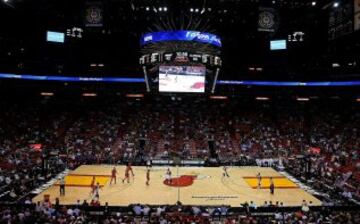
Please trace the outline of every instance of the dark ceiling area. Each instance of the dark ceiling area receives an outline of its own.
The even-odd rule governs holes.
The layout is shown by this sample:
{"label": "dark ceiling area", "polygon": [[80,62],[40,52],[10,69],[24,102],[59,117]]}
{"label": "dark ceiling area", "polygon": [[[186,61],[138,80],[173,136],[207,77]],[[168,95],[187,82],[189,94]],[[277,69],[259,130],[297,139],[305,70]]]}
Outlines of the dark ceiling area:
{"label": "dark ceiling area", "polygon": [[[219,79],[230,80],[351,80],[360,79],[360,35],[358,31],[351,31],[336,38],[329,38],[329,14],[333,10],[335,1],[325,0],[312,1],[308,0],[166,0],[110,0],[96,1],[102,8],[103,23],[101,27],[85,27],[84,20],[87,4],[95,1],[62,0],[1,0],[0,8],[0,72],[22,74],[54,74],[84,76],[101,76],[139,77],[143,75],[139,64],[141,35],[147,32],[169,29],[184,29],[204,31],[214,33],[220,36],[222,41],[221,55],[223,63]],[[278,26],[275,32],[258,32],[259,7],[272,7],[278,14]],[[64,44],[46,42],[46,31],[66,32],[74,27],[83,29],[81,38],[66,37]],[[269,46],[270,40],[287,39],[296,31],[304,32],[304,41],[288,42],[287,50],[271,51]],[[339,11],[348,1],[342,0],[338,4]],[[97,63],[104,66],[90,66]]]}

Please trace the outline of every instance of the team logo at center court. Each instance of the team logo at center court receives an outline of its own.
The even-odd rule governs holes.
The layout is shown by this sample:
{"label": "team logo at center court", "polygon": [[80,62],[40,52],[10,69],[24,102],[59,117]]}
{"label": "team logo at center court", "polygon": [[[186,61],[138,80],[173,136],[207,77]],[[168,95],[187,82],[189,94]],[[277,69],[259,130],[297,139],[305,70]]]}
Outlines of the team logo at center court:
{"label": "team logo at center court", "polygon": [[195,180],[201,180],[211,178],[211,176],[199,174],[190,174],[186,175],[181,175],[181,176],[168,179],[165,179],[163,182],[165,185],[173,187],[185,187],[189,186],[193,184]]}

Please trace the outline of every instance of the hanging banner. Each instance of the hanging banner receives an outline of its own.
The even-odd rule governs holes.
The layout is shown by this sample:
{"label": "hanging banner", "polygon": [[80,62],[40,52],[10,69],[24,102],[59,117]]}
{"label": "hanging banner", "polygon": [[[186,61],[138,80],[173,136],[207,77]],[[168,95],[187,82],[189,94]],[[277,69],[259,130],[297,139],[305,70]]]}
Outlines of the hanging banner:
{"label": "hanging banner", "polygon": [[329,13],[329,15],[328,36],[329,40],[333,40],[344,35],[348,34],[353,32],[354,24],[353,26],[354,12],[354,7],[353,0],[344,0],[339,7],[331,7]]}
{"label": "hanging banner", "polygon": [[88,27],[102,27],[103,25],[103,6],[101,2],[94,1],[96,2],[88,2],[86,3],[85,16],[85,26]]}
{"label": "hanging banner", "polygon": [[360,30],[360,0],[354,0],[354,31]]}
{"label": "hanging banner", "polygon": [[359,13],[360,11],[360,0],[354,0],[354,11],[355,13]]}
{"label": "hanging banner", "polygon": [[260,7],[259,10],[258,29],[258,31],[265,32],[275,32],[277,29],[279,25],[279,17],[278,13],[274,8],[270,8]]}
{"label": "hanging banner", "polygon": [[354,31],[360,30],[360,12],[359,12],[355,14],[354,17]]}

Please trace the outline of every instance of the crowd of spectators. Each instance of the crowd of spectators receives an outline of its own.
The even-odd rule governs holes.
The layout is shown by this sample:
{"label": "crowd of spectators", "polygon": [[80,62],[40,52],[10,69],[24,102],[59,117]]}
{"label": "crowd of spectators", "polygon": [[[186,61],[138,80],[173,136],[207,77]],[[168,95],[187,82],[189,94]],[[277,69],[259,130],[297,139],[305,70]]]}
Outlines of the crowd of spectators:
{"label": "crowd of spectators", "polygon": [[[12,102],[5,100],[1,102],[0,119],[0,199],[9,201],[26,200],[27,193],[66,167],[73,169],[82,164],[107,163],[115,164],[130,161],[144,161],[173,158],[215,160],[219,163],[228,163],[233,164],[244,159],[250,161],[256,159],[281,158],[287,170],[306,181],[318,189],[327,189],[349,199],[360,198],[360,161],[359,157],[360,143],[360,120],[359,105],[344,103],[340,109],[337,103],[274,103],[230,101],[211,101],[197,98],[183,99],[179,98],[167,99],[159,98],[117,101],[113,99],[85,99],[69,101],[51,98]],[[40,149],[31,145],[42,144]]]}
{"label": "crowd of spectators", "polygon": [[62,224],[68,223],[75,224],[91,223],[113,224],[138,223],[142,224],[153,223],[168,224],[172,223],[187,224],[192,224],[196,223],[205,224],[216,224],[220,223],[229,224],[269,224],[267,223],[282,224],[356,224],[360,222],[360,214],[356,211],[336,211],[328,209],[316,210],[306,210],[300,208],[290,211],[274,209],[264,213],[260,213],[254,209],[249,212],[245,210],[229,211],[226,206],[218,207],[201,207],[176,205],[170,206],[166,206],[150,207],[146,205],[133,205],[126,209],[110,208],[105,206],[94,210],[85,203],[78,205],[71,206],[57,205],[49,206],[39,203],[35,205],[29,204],[25,206],[0,207],[0,223],[5,223],[9,224],[16,223],[32,224],[37,223]]}

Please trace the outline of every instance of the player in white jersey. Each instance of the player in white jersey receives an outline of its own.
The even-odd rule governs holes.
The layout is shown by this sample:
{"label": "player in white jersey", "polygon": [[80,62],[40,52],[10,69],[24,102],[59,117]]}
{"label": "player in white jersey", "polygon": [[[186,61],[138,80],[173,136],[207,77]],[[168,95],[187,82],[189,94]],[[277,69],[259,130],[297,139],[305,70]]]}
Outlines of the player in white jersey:
{"label": "player in white jersey", "polygon": [[98,181],[94,188],[94,192],[93,196],[97,198],[99,198],[99,194],[100,188],[99,182]]}
{"label": "player in white jersey", "polygon": [[168,168],[165,175],[165,181],[166,183],[171,184],[172,182],[171,178],[171,174],[172,174],[170,169]]}
{"label": "player in white jersey", "polygon": [[259,172],[256,177],[257,177],[257,183],[258,181],[257,188],[260,189],[261,187],[261,185],[262,177],[260,173],[261,172]]}
{"label": "player in white jersey", "polygon": [[226,167],[225,165],[223,168],[223,177],[230,177],[227,171],[228,169],[227,165]]}

